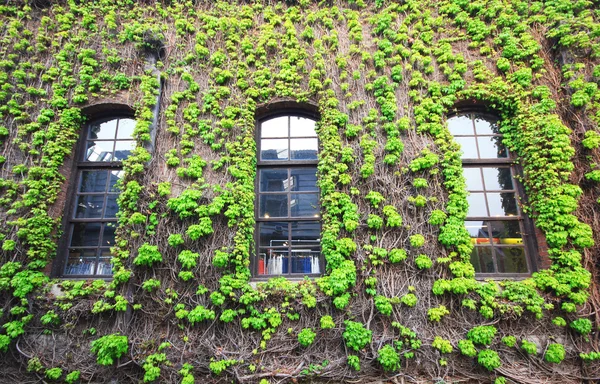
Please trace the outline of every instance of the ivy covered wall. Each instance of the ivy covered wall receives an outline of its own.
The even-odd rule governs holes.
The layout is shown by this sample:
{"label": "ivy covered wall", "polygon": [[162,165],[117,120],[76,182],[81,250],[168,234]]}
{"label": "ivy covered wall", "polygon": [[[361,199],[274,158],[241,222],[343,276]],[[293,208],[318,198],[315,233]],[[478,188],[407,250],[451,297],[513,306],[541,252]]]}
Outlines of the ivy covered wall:
{"label": "ivy covered wall", "polygon": [[[369,381],[580,382],[600,379],[598,247],[600,160],[600,92],[600,12],[595,1],[450,0],[246,1],[8,1],[0,5],[0,301],[0,344],[3,378],[15,382],[224,382]],[[282,104],[317,108],[320,147],[318,173],[322,222],[321,247],[327,266],[322,278],[292,282],[280,277],[251,285],[250,258],[254,252],[256,152],[256,121],[264,110],[275,110]],[[547,257],[535,255],[540,270],[525,280],[476,280],[470,257],[473,245],[463,223],[469,207],[459,148],[447,127],[446,116],[462,105],[478,105],[498,115],[504,140],[521,168],[526,198],[519,203],[536,224],[539,246]],[[112,280],[70,280],[50,277],[65,256],[58,249],[77,140],[96,111],[109,112],[116,103],[135,110],[137,148],[124,164]]]}

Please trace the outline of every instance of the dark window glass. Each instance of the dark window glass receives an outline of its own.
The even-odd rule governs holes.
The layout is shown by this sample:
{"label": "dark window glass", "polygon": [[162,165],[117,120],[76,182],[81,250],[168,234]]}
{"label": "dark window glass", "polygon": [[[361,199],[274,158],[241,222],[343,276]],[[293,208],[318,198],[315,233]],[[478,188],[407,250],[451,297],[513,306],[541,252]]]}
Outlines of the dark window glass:
{"label": "dark window glass", "polygon": [[103,170],[96,170],[92,171],[82,171],[82,177],[80,189],[80,192],[102,192],[106,191],[107,185],[107,171]]}
{"label": "dark window glass", "polygon": [[96,194],[97,195],[81,195],[78,197],[75,217],[78,218],[102,218],[103,214],[105,194],[100,195]]}
{"label": "dark window glass", "polygon": [[318,158],[318,140],[314,120],[296,116],[281,116],[260,123],[259,134],[258,184],[257,197],[257,248],[254,273],[258,276],[297,275],[317,275],[322,270],[320,250],[320,226],[319,198],[316,173],[316,166]]}
{"label": "dark window glass", "polygon": [[101,223],[77,223],[73,225],[73,229],[71,241],[71,246],[76,246],[97,247],[99,243],[101,227]]}
{"label": "dark window glass", "polygon": [[318,142],[316,138],[314,139],[290,139],[291,156],[292,160],[317,160]]}
{"label": "dark window glass", "polygon": [[260,195],[259,202],[259,206],[260,212],[259,216],[262,218],[275,218],[288,217],[288,199],[289,195],[285,194],[266,194]]}
{"label": "dark window glass", "polygon": [[448,118],[448,127],[457,143],[461,145],[464,175],[469,195],[467,199],[469,207],[465,224],[474,247],[471,257],[471,261],[477,273],[496,274],[528,274],[531,270],[527,257],[523,231],[524,223],[517,201],[517,194],[513,174],[514,170],[507,149],[502,143],[502,138],[496,118],[476,113],[467,113]]}
{"label": "dark window glass", "polygon": [[316,170],[313,168],[291,168],[291,187],[292,191],[307,192],[314,192],[318,191],[317,183]]}
{"label": "dark window glass", "polygon": [[118,210],[118,182],[124,173],[119,168],[119,162],[128,157],[136,146],[132,136],[135,126],[135,120],[127,118],[113,118],[90,123],[85,134],[84,153],[79,163],[78,178],[74,200],[74,206],[70,216],[69,231],[70,238],[67,259],[63,273],[70,276],[84,275],[111,275],[112,271],[110,248],[115,243],[116,217]]}

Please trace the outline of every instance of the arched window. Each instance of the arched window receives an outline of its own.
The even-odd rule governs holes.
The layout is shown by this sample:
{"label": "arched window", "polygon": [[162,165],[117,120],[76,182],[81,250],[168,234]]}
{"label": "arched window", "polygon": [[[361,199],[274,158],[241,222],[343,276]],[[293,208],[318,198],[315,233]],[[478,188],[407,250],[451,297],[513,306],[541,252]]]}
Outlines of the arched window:
{"label": "arched window", "polygon": [[318,140],[315,128],[316,120],[301,115],[291,114],[268,118],[259,122],[258,133],[257,183],[256,190],[257,199],[256,210],[256,255],[253,261],[253,273],[255,277],[320,275],[323,266],[320,251],[320,221],[319,190],[317,184]]}
{"label": "arched window", "polygon": [[516,171],[508,149],[502,144],[502,136],[498,128],[498,117],[482,113],[473,112],[454,115],[448,119],[448,127],[454,138],[461,145],[464,176],[467,184],[469,209],[465,224],[474,246],[471,261],[478,275],[528,275],[532,272],[531,253],[531,233],[518,203],[518,197],[521,192],[515,179]]}
{"label": "arched window", "polygon": [[122,175],[122,161],[128,157],[135,146],[133,135],[136,121],[128,117],[111,117],[92,121],[85,129],[81,139],[74,182],[66,212],[68,218],[65,233],[65,259],[61,274],[70,277],[96,275],[107,276],[112,275],[110,248],[114,243],[117,220],[116,215],[118,210],[117,199],[119,194],[116,185]]}

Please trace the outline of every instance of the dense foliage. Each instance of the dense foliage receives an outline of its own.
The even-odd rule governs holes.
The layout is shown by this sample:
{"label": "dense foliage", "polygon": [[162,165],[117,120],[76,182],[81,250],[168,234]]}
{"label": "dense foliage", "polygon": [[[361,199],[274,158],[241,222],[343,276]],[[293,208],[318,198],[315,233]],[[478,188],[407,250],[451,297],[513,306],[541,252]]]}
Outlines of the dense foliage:
{"label": "dense foliage", "polygon": [[[597,232],[600,191],[600,12],[591,0],[459,0],[209,1],[42,1],[10,0],[0,6],[0,326],[1,367],[4,379],[22,383],[46,380],[68,382],[250,382],[375,380],[398,375],[427,382],[460,379],[503,382],[576,382],[600,378],[598,266],[600,262]],[[319,159],[318,170],[322,224],[321,245],[327,268],[323,276],[315,280],[251,282],[250,259],[254,252],[256,152],[255,120],[266,112],[289,105],[318,110]],[[473,246],[464,225],[468,207],[459,146],[448,130],[445,117],[463,105],[478,106],[499,115],[503,141],[517,159],[526,196],[519,204],[533,218],[538,232],[539,271],[524,280],[476,280],[470,257]],[[120,189],[117,240],[113,250],[113,280],[50,279],[49,272],[57,250],[76,144],[86,120],[118,103],[135,110],[137,148],[125,162]]]}

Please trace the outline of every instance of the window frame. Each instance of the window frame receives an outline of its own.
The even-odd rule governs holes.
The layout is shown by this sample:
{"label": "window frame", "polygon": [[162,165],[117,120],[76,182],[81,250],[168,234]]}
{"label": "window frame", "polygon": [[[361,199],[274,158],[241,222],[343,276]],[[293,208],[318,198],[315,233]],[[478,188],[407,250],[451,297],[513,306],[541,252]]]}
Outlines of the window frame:
{"label": "window frame", "polygon": [[[81,194],[80,189],[84,171],[102,171],[111,172],[123,170],[123,160],[99,161],[89,161],[85,159],[87,151],[87,144],[90,140],[90,130],[94,124],[116,120],[120,121],[126,119],[136,121],[132,112],[127,110],[119,110],[95,115],[83,125],[75,148],[65,202],[65,209],[61,225],[63,232],[57,248],[57,260],[52,269],[52,275],[63,278],[74,279],[111,279],[114,274],[97,274],[101,257],[101,249],[111,248],[115,244],[108,246],[102,246],[101,241],[106,223],[114,223],[116,231],[118,220],[118,207],[114,217],[105,218],[104,213],[108,207],[106,197],[110,194],[120,195],[120,191],[110,192],[110,176],[108,177],[105,190],[94,194],[103,194],[105,204],[101,218],[76,218],[78,198]],[[67,274],[66,270],[68,265],[70,248],[90,249],[96,251],[94,270],[94,274]],[[99,242],[97,246],[90,246],[70,247],[76,223],[100,223]],[[98,141],[113,141],[113,154],[116,142],[121,141],[136,141],[133,134],[125,139],[118,139],[116,131],[114,140],[101,139]]]}
{"label": "window frame", "polygon": [[[480,279],[493,278],[505,278],[516,279],[529,277],[538,270],[534,255],[538,253],[533,222],[522,209],[523,204],[528,201],[522,184],[519,180],[523,177],[521,168],[516,161],[515,155],[505,146],[508,156],[501,158],[461,158],[463,170],[468,168],[480,170],[483,179],[483,168],[506,168],[510,170],[513,188],[506,191],[514,194],[517,210],[517,214],[513,216],[491,216],[487,196],[485,201],[487,210],[490,216],[466,216],[465,222],[472,221],[493,222],[514,221],[518,222],[524,249],[528,272],[524,273],[508,272],[498,272],[498,263],[495,248],[503,248],[502,245],[497,246],[491,243],[489,247],[493,249],[492,261],[496,272],[476,272],[476,278]],[[462,108],[446,116],[446,122],[454,117],[476,115],[483,118],[489,122],[498,123],[502,120],[498,114],[477,108]],[[453,138],[460,137],[474,137],[477,146],[478,156],[480,156],[478,137],[498,137],[503,146],[503,133],[478,135],[474,125],[473,135],[458,135],[452,134]],[[481,192],[488,194],[488,188],[483,184]],[[502,193],[495,190],[491,190],[492,193]],[[471,193],[470,188],[466,185],[467,191]],[[470,120],[474,123],[474,116]]]}
{"label": "window frame", "polygon": [[[317,160],[291,160],[291,151],[288,152],[288,160],[261,160],[262,140],[262,124],[269,120],[281,117],[298,117],[310,119],[317,125],[319,118],[318,114],[292,108],[279,110],[273,113],[265,114],[256,120],[255,129],[256,157],[256,174],[254,186],[255,195],[254,214],[255,221],[253,253],[250,262],[250,268],[252,280],[263,281],[278,277],[284,277],[291,280],[307,278],[315,278],[323,275],[325,264],[320,243],[322,228],[322,223],[320,199],[320,190],[316,181],[316,191],[318,202],[318,217],[291,217],[290,202],[288,198],[288,217],[260,217],[260,199],[262,195],[260,191],[260,171],[266,169],[287,170],[288,175],[291,169],[306,168],[314,168],[316,174],[319,161],[318,156],[320,148],[320,141],[317,132]],[[286,222],[288,226],[288,239],[291,238],[293,222],[318,222],[319,228],[319,260],[319,273],[304,274],[300,273],[292,273],[290,267],[287,273],[277,274],[259,274],[260,236],[260,224],[270,222]],[[287,249],[289,255],[292,251],[292,243],[280,249]],[[290,125],[290,120],[288,120],[288,140],[292,138],[289,131]],[[281,191],[287,195],[293,194],[293,191]],[[306,138],[298,136],[299,139]],[[288,141],[288,150],[290,145]]]}

